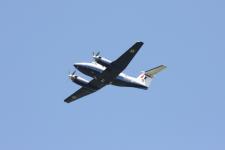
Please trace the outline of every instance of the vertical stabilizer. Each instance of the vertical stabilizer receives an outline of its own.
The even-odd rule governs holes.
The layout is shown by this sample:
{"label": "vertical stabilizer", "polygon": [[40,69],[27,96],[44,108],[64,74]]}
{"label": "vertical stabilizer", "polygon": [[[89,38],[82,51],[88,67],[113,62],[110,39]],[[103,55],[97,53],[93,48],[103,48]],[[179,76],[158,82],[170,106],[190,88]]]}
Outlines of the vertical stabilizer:
{"label": "vertical stabilizer", "polygon": [[147,87],[149,87],[150,84],[152,80],[152,78],[148,78],[150,77],[146,76],[145,71],[141,71],[143,72],[136,78],[143,83],[145,83],[143,84]]}

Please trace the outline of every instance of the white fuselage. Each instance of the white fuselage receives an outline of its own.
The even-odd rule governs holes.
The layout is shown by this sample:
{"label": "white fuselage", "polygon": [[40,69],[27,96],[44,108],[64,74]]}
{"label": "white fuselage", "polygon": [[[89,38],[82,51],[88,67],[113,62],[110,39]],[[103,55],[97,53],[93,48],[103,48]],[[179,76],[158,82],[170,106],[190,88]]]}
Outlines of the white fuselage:
{"label": "white fuselage", "polygon": [[[142,81],[138,79],[127,75],[123,73],[120,73],[110,84],[118,86],[130,87],[134,87],[144,89],[148,89],[148,87]],[[74,68],[75,67],[80,71],[86,75],[87,75],[93,78],[98,78],[96,77],[104,71],[107,68],[95,62],[91,62],[93,63],[78,63],[74,64]]]}

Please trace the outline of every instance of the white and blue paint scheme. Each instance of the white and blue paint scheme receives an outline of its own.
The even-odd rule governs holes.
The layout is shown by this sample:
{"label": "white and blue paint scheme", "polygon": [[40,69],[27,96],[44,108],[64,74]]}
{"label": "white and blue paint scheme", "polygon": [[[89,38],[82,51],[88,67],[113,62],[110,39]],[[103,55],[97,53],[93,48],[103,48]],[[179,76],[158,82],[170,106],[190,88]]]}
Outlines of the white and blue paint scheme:
{"label": "white and blue paint scheme", "polygon": [[75,76],[75,71],[71,74],[69,76],[70,79],[75,83],[83,87],[79,89],[79,90],[75,92],[70,96],[64,100],[65,102],[69,103],[80,98],[90,94],[97,91],[107,85],[113,85],[123,87],[132,87],[147,90],[149,87],[152,80],[153,76],[165,68],[167,67],[163,65],[162,65],[141,73],[138,77],[134,77],[127,75],[121,71],[125,69],[142,46],[144,42],[136,42],[133,46],[129,48],[126,52],[117,59],[115,61],[111,61],[105,58],[101,57],[99,51],[97,54],[93,54],[93,57],[94,61],[90,63],[76,63],[75,62],[74,67],[84,74],[93,78],[91,81],[89,81],[80,77],[76,75]]}
{"label": "white and blue paint scheme", "polygon": [[[149,86],[151,79],[151,78],[145,76],[145,73],[142,73],[138,78],[130,76],[123,73],[120,73],[114,80],[109,83],[116,86],[127,87],[134,87],[143,89],[147,90]],[[106,67],[101,65],[94,61],[95,62],[89,63],[75,63],[74,66],[75,67],[81,72],[90,77],[95,78],[100,74],[106,69]],[[145,81],[149,80],[148,81],[148,82]]]}

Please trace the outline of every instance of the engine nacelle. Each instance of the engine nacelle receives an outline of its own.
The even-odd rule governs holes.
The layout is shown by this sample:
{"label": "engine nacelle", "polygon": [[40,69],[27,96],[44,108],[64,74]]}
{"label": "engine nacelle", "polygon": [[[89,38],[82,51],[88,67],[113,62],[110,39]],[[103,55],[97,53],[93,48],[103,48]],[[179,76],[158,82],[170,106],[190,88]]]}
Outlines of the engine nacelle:
{"label": "engine nacelle", "polygon": [[83,87],[88,86],[86,85],[90,82],[88,81],[87,80],[82,78],[78,76],[75,76],[71,78],[72,81],[77,84],[81,86],[85,86]]}
{"label": "engine nacelle", "polygon": [[106,67],[110,66],[110,65],[112,61],[109,60],[105,58],[98,56],[96,57],[94,57],[94,58],[97,63],[102,65]]}

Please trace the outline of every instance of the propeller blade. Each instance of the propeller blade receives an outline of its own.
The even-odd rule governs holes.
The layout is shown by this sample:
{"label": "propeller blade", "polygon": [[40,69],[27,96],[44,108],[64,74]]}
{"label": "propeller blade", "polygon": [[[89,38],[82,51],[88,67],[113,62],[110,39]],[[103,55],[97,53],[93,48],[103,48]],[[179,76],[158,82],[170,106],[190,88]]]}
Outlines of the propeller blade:
{"label": "propeller blade", "polygon": [[92,52],[93,56],[92,57],[94,62],[96,62],[96,59],[101,58],[99,55],[100,55],[100,51],[99,50],[96,54],[93,50],[93,54]]}
{"label": "propeller blade", "polygon": [[100,51],[99,50],[96,54],[96,56],[99,56],[100,55]]}
{"label": "propeller blade", "polygon": [[99,50],[96,54],[93,50],[92,55],[95,56],[99,56],[100,55],[100,51]]}

